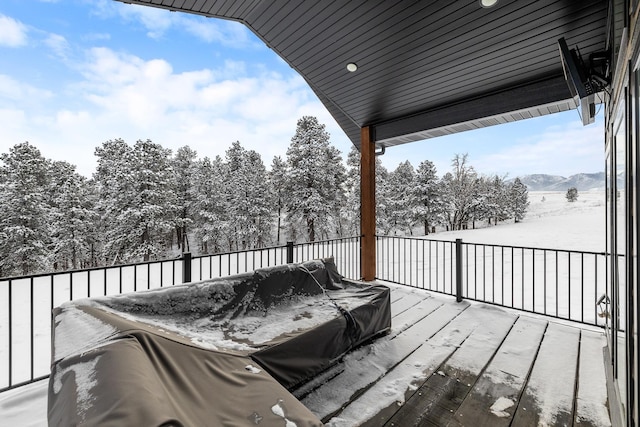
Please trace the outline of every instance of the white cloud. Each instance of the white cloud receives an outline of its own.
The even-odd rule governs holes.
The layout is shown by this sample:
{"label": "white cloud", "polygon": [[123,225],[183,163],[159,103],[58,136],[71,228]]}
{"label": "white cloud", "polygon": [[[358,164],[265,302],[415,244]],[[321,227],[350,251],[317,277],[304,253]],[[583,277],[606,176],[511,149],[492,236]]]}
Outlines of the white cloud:
{"label": "white cloud", "polygon": [[15,47],[26,45],[27,41],[27,34],[28,30],[26,26],[20,22],[10,17],[4,15],[0,15],[0,46]]}
{"label": "white cloud", "polygon": [[95,14],[104,18],[109,18],[117,16],[128,22],[140,24],[146,29],[148,37],[156,39],[162,38],[170,31],[179,31],[189,34],[209,43],[219,43],[226,46],[245,47],[254,43],[250,36],[250,32],[242,24],[231,21],[215,19],[208,19],[204,17],[180,12],[174,12],[164,9],[118,2],[111,0],[86,0],[93,8]]}
{"label": "white cloud", "polygon": [[[56,88],[55,94],[45,92],[0,75],[0,100],[10,98],[17,109],[26,103],[25,96],[41,101],[38,108],[22,108],[27,113],[10,130],[6,129],[0,144],[0,152],[4,152],[15,143],[27,140],[36,145],[46,157],[77,164],[79,173],[90,175],[95,167],[94,148],[107,140],[121,137],[131,144],[140,139],[150,139],[174,151],[185,144],[198,151],[200,157],[222,155],[236,139],[246,148],[259,152],[268,167],[274,155],[285,155],[298,120],[303,115],[314,115],[326,125],[340,149],[345,150],[339,143],[348,143],[336,124],[302,79],[293,72],[286,76],[246,66],[240,62],[224,62],[219,68],[176,72],[170,63],[162,59],[149,60],[103,48],[95,48],[89,51],[84,63],[79,65],[83,78],[72,86]],[[19,111],[12,111],[0,116],[0,129],[11,114],[19,117]]]}
{"label": "white cloud", "polygon": [[508,168],[509,175],[513,177],[523,174],[546,173],[567,176],[577,173],[599,172],[604,170],[604,134],[602,122],[587,126],[583,126],[575,120],[564,125],[551,127],[532,137],[525,137],[517,141],[511,146],[494,154],[484,155],[473,161],[474,166],[477,165],[479,170],[489,170],[498,168],[502,170]]}
{"label": "white cloud", "polygon": [[111,39],[111,34],[107,33],[90,33],[83,36],[82,37],[83,40],[90,41],[106,41]]}
{"label": "white cloud", "polygon": [[17,101],[22,104],[29,104],[36,103],[49,98],[54,94],[48,90],[40,89],[28,84],[19,81],[7,75],[0,74],[0,106],[7,104],[15,105]]}
{"label": "white cloud", "polygon": [[60,35],[51,33],[44,39],[44,44],[50,48],[55,55],[63,59],[67,59],[70,49],[69,44],[65,37]]}

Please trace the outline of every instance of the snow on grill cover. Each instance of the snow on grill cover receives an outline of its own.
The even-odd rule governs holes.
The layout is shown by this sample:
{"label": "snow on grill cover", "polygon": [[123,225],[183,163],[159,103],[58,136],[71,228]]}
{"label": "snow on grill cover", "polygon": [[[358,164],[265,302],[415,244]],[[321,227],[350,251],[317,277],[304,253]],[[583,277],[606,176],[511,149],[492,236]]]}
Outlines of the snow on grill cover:
{"label": "snow on grill cover", "polygon": [[389,288],[345,280],[337,271],[332,258],[320,260],[256,270],[252,273],[153,290],[73,301],[54,309],[52,372],[49,384],[48,418],[50,426],[91,425],[110,426],[233,426],[237,425],[286,426],[311,426],[323,424],[289,392],[331,365],[352,348],[389,330],[391,323]]}

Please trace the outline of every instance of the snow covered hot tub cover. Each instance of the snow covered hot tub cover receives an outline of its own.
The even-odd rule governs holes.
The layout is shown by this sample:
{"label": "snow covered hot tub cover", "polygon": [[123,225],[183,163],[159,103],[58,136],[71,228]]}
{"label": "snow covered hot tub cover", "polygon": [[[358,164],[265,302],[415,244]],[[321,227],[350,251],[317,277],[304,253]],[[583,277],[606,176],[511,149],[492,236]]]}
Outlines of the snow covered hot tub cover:
{"label": "snow covered hot tub cover", "polygon": [[372,286],[342,279],[331,258],[258,270],[252,273],[124,295],[76,300],[54,309],[54,326],[52,369],[49,385],[48,417],[50,426],[92,425],[109,426],[314,426],[323,424],[288,392],[322,371],[355,346],[389,330],[391,322],[389,289],[379,285]]}

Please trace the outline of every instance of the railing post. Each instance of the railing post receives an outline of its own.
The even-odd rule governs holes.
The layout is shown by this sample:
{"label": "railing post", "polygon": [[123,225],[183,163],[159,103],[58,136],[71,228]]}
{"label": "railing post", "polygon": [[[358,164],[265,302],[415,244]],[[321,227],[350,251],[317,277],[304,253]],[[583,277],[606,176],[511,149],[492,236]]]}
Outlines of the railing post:
{"label": "railing post", "polygon": [[287,257],[287,263],[290,264],[294,262],[294,243],[293,241],[289,241],[286,243]]}
{"label": "railing post", "polygon": [[183,283],[187,283],[191,282],[191,260],[192,258],[191,253],[187,252],[186,251],[183,255],[182,259],[183,263],[182,268],[182,281]]}
{"label": "railing post", "polygon": [[456,301],[461,303],[462,299],[462,278],[463,274],[462,269],[462,239],[455,239],[455,245],[456,279]]}

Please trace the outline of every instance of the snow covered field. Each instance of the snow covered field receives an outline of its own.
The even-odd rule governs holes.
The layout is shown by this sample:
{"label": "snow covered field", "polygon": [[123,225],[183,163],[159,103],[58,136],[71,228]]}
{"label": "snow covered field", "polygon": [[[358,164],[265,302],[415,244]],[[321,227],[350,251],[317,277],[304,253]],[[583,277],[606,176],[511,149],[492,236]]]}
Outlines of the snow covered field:
{"label": "snow covered field", "polygon": [[[581,192],[577,201],[573,203],[566,202],[565,192],[533,192],[529,193],[530,207],[524,221],[518,224],[508,223],[481,229],[450,232],[440,232],[428,237],[440,240],[454,240],[459,237],[465,242],[603,252],[605,245],[605,205],[604,192]],[[54,296],[52,302],[47,291],[49,284],[34,287],[34,295],[39,296],[37,305],[43,308],[34,310],[34,335],[37,339],[33,349],[29,348],[27,336],[12,337],[14,348],[12,354],[14,364],[21,361],[13,376],[24,376],[29,373],[29,364],[24,365],[24,361],[34,354],[36,375],[46,373],[49,362],[49,350],[50,307],[65,301],[69,286],[59,291],[66,296]],[[0,394],[0,426],[46,426],[46,380],[38,383]],[[8,313],[1,313],[0,319],[0,384],[6,384],[7,374]],[[14,315],[19,319],[29,319],[29,293],[24,294],[18,305],[14,296]],[[1,288],[0,299],[8,298],[7,289]],[[101,282],[96,282],[95,286],[102,286]]]}
{"label": "snow covered field", "polygon": [[595,303],[605,293],[607,268],[604,253],[605,216],[603,191],[582,192],[577,202],[566,201],[565,192],[534,192],[530,194],[530,209],[524,220],[519,223],[508,221],[495,226],[459,231],[439,232],[423,237],[386,237],[378,239],[378,259],[377,278],[455,295],[457,258],[454,240],[462,239],[460,259],[463,297],[592,324],[604,324]]}
{"label": "snow covered field", "polygon": [[473,230],[442,232],[429,236],[438,239],[449,239],[462,238],[465,242],[486,243],[505,245],[601,252],[605,250],[605,191],[594,191],[580,192],[577,201],[569,203],[566,199],[565,192],[540,192],[529,192],[530,205],[523,222],[516,224],[510,220],[497,226]]}

